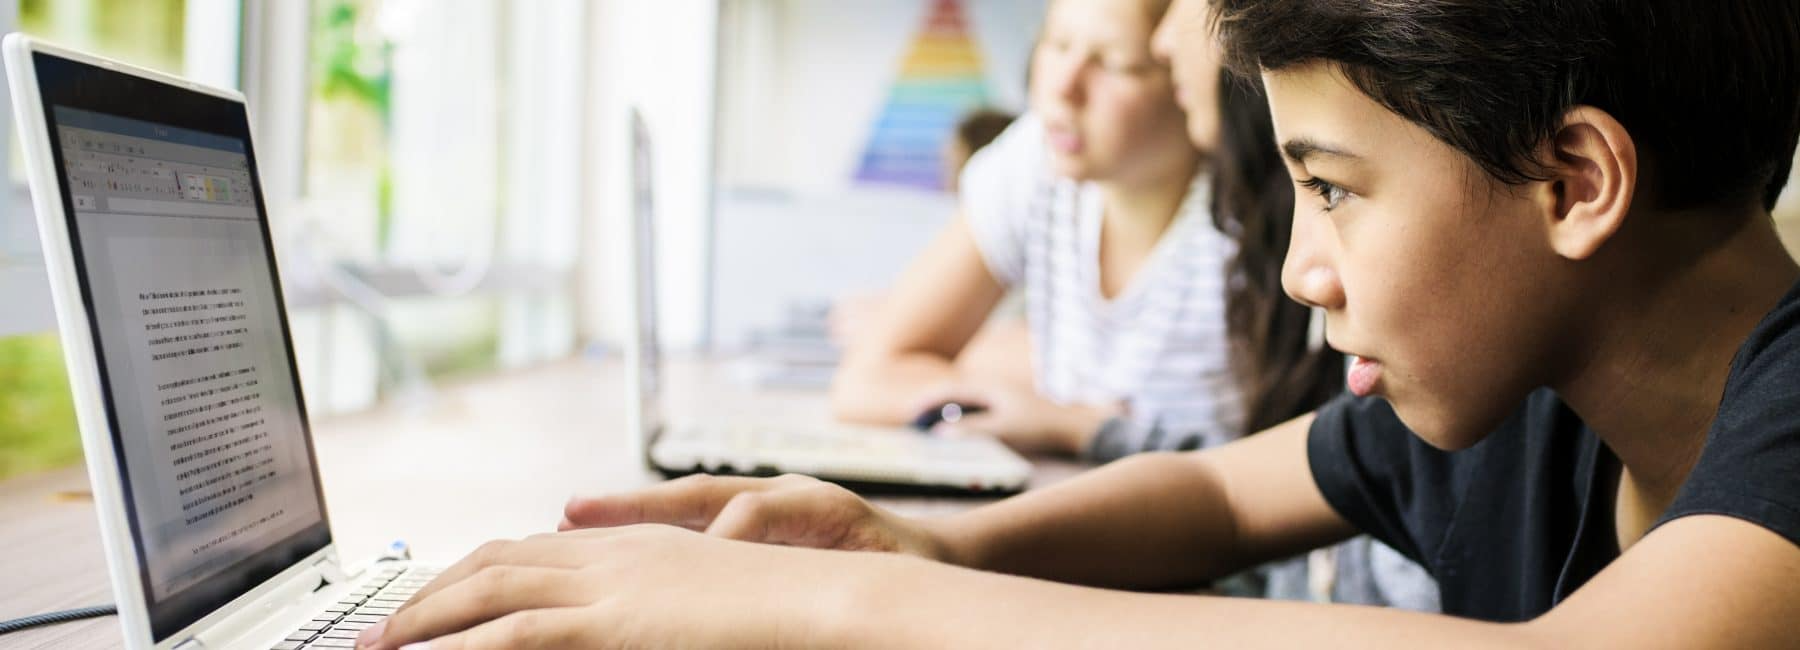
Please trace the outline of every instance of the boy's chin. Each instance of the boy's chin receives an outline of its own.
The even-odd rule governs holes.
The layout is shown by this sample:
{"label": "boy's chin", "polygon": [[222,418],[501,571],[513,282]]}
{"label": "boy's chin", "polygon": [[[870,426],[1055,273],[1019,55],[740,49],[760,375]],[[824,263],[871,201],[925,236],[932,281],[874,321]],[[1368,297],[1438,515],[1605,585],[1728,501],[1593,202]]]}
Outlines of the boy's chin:
{"label": "boy's chin", "polygon": [[1469,418],[1467,409],[1458,409],[1446,404],[1412,404],[1405,401],[1396,401],[1390,398],[1396,414],[1412,433],[1431,446],[1444,451],[1456,451],[1466,449],[1480,442],[1498,426],[1499,422],[1489,421],[1489,418]]}

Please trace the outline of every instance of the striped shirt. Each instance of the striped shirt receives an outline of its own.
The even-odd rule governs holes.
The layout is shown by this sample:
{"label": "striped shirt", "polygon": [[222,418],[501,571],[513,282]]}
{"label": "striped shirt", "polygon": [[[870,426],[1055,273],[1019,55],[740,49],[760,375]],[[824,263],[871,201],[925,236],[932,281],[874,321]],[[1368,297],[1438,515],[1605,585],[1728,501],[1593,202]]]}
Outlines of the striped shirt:
{"label": "striped shirt", "polygon": [[1103,208],[1099,186],[1059,177],[1051,169],[1041,121],[1028,113],[972,158],[961,176],[962,210],[989,272],[1005,286],[1023,288],[1038,391],[1060,404],[1122,404],[1127,415],[1103,428],[1088,451],[1099,461],[1141,451],[1212,446],[1240,437],[1246,418],[1244,398],[1230,365],[1225,316],[1225,273],[1236,244],[1214,226],[1209,211],[1210,194],[1205,175],[1196,176],[1170,225],[1126,287],[1110,299],[1102,294],[1099,257]]}

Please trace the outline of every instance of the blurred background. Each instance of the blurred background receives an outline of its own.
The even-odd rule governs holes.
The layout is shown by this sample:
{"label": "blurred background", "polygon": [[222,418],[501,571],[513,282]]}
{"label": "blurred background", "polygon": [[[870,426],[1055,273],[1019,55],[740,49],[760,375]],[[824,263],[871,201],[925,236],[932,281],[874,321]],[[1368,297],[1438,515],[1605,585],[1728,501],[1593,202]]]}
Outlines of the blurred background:
{"label": "blurred background", "polygon": [[[358,412],[395,400],[428,407],[436,384],[575,357],[609,358],[629,327],[625,229],[630,215],[629,114],[640,110],[653,139],[661,335],[670,352],[747,359],[746,382],[819,382],[804,364],[832,358],[822,324],[834,299],[883,287],[954,210],[943,182],[942,147],[957,117],[976,108],[1023,109],[1026,61],[1046,0],[589,0],[0,0],[0,27],[246,92],[309,405],[315,416]],[[75,463],[80,451],[16,139],[7,114],[0,229],[0,477]],[[1800,193],[1791,185],[1776,213],[1790,248],[1800,244]]]}

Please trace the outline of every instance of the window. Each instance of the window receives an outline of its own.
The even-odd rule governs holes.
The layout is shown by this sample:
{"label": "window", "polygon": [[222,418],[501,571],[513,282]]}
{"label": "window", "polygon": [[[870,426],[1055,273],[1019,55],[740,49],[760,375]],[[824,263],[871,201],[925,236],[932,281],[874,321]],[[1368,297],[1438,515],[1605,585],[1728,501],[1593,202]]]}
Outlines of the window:
{"label": "window", "polygon": [[[218,85],[242,88],[251,101],[257,147],[303,381],[314,414],[365,408],[383,397],[429,388],[428,380],[566,356],[575,346],[574,276],[584,173],[582,143],[587,3],[581,0],[510,3],[503,0],[306,0],[267,2],[232,0],[19,0],[17,14],[0,10],[0,28],[17,27],[58,43]],[[10,179],[0,207],[0,291],[16,308],[0,311],[0,475],[71,462],[80,452],[33,221],[15,149],[0,177]],[[10,127],[0,134],[11,147]]]}
{"label": "window", "polygon": [[[183,0],[159,0],[140,2],[129,0],[21,0],[18,4],[17,26],[19,30],[57,43],[171,73],[179,73],[183,70],[185,4]],[[11,181],[16,185],[24,183],[21,151],[9,136],[11,163],[9,167]]]}
{"label": "window", "polygon": [[[0,287],[13,305],[12,314],[0,318],[0,477],[68,464],[80,459],[80,444],[59,339],[49,331],[54,323],[37,249],[37,236],[24,185],[22,155],[12,134],[9,98],[1,116],[9,123],[0,135],[8,147],[0,212]],[[0,16],[0,26],[11,26],[52,41],[160,70],[180,73],[184,69],[186,4],[183,0],[20,0],[16,16]]]}
{"label": "window", "polygon": [[165,72],[180,73],[183,69],[185,10],[185,0],[20,0],[18,22],[21,30],[68,46],[86,50]]}
{"label": "window", "polygon": [[[309,334],[323,341],[307,361],[332,392],[323,405],[334,410],[357,408],[380,397],[412,390],[420,380],[501,367],[566,353],[571,347],[573,247],[580,154],[562,147],[576,132],[578,109],[579,60],[560,53],[579,51],[580,2],[527,7],[498,0],[315,0],[311,6],[304,137],[296,202],[302,235],[292,244],[308,274],[320,278],[315,304],[299,311]],[[534,121],[533,111],[567,109],[560,119]],[[365,357],[382,361],[372,378]]]}

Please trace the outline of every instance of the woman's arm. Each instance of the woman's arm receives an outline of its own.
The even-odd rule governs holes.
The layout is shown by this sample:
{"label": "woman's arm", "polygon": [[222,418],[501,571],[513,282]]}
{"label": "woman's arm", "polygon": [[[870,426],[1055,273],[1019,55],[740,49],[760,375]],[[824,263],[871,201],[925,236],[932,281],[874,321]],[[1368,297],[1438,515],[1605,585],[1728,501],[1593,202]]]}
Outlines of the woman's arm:
{"label": "woman's arm", "polygon": [[867,334],[859,337],[846,354],[832,387],[832,405],[837,417],[849,421],[896,425],[912,420],[919,396],[936,386],[954,381],[958,376],[953,360],[980,328],[1005,292],[1001,284],[988,272],[964,217],[959,213],[902,275]]}

